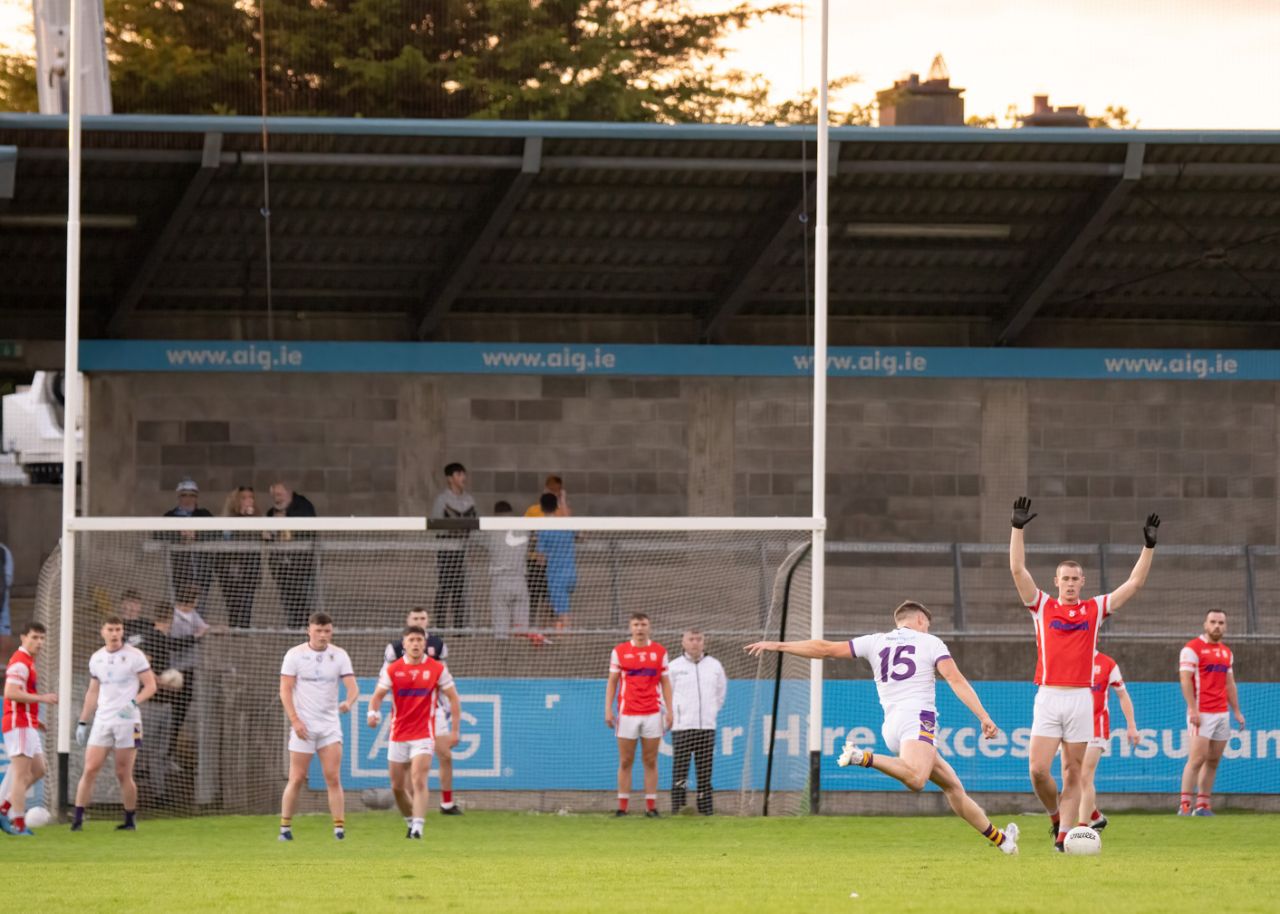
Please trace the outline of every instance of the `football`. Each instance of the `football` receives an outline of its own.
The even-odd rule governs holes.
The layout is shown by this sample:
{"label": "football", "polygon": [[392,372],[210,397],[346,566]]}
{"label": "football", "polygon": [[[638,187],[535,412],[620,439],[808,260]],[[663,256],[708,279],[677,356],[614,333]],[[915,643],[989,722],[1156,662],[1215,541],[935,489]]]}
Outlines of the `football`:
{"label": "football", "polygon": [[1101,842],[1099,834],[1093,829],[1085,826],[1079,826],[1072,829],[1067,833],[1064,844],[1065,853],[1073,855],[1099,855],[1101,850]]}
{"label": "football", "polygon": [[170,668],[159,674],[157,681],[160,686],[166,689],[175,691],[182,689],[184,681],[182,673],[176,669]]}
{"label": "football", "polygon": [[47,808],[40,806],[34,806],[26,811],[25,817],[25,821],[27,825],[33,828],[39,828],[48,825],[53,821],[52,816]]}

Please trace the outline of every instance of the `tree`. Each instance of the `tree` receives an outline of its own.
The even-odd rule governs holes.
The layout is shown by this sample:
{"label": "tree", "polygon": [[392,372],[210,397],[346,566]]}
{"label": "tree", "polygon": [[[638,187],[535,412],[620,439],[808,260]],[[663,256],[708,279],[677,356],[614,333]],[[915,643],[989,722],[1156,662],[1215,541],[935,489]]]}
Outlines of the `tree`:
{"label": "tree", "polygon": [[[697,13],[663,0],[270,0],[266,1],[267,109],[270,114],[432,118],[449,117],[624,121],[773,120],[776,110],[767,103],[768,82],[722,66],[726,36],[755,22],[793,13],[787,4],[755,9],[744,4],[716,13]],[[261,109],[259,0],[104,0],[114,109],[121,113],[257,114]],[[29,109],[35,93],[24,90],[34,75],[29,61],[0,56],[0,108]]]}
{"label": "tree", "polygon": [[1136,129],[1141,123],[1137,120],[1131,120],[1130,112],[1126,107],[1109,105],[1105,109],[1103,115],[1089,118],[1089,126],[1095,128]]}

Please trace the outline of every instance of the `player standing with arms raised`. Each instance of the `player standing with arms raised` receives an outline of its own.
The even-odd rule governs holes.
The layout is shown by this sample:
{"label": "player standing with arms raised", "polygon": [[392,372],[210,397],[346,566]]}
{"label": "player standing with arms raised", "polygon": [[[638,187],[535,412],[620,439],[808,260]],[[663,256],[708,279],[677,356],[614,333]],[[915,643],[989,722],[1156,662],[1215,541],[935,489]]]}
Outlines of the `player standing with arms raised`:
{"label": "player standing with arms raised", "polygon": [[[1015,501],[1011,518],[1010,567],[1015,586],[1034,623],[1037,647],[1035,682],[1039,687],[1035,700],[1029,759],[1032,786],[1051,818],[1055,848],[1061,852],[1070,821],[1087,826],[1087,811],[1082,808],[1081,772],[1087,744],[1093,734],[1093,701],[1091,691],[1099,626],[1104,619],[1131,599],[1146,582],[1154,555],[1160,518],[1151,513],[1143,529],[1145,544],[1128,579],[1111,593],[1081,601],[1085,577],[1080,563],[1068,560],[1058,563],[1053,581],[1059,595],[1055,598],[1038,589],[1026,566],[1023,527],[1038,515],[1030,513],[1031,499],[1022,496]],[[1060,746],[1063,750],[1063,782],[1061,798],[1050,768]]]}
{"label": "player standing with arms raised", "polygon": [[156,677],[147,658],[141,650],[124,642],[124,622],[119,616],[110,616],[104,622],[100,631],[105,645],[93,654],[89,662],[91,680],[86,692],[75,736],[78,746],[86,747],[83,773],[76,790],[75,807],[71,831],[82,831],[86,806],[91,804],[96,778],[108,756],[114,753],[114,766],[121,793],[124,821],[116,830],[134,831],[138,792],[133,774],[137,753],[142,743],[142,718],[139,706],[155,694],[157,687]]}
{"label": "player standing with arms raised", "polygon": [[[637,741],[641,743],[643,775],[647,818],[660,817],[656,807],[658,784],[657,761],[662,734],[672,726],[672,689],[669,673],[667,653],[664,647],[650,640],[651,623],[648,614],[636,612],[629,617],[630,639],[616,646],[612,651],[606,691],[605,720],[607,726],[616,731],[619,754],[617,816],[627,816]],[[613,710],[616,697],[617,713]]]}
{"label": "player standing with arms raised", "polygon": [[[343,744],[340,715],[348,712],[358,699],[359,691],[351,661],[345,650],[332,645],[333,619],[326,614],[318,612],[309,616],[308,641],[289,650],[284,657],[281,669],[279,694],[291,726],[288,744],[290,757],[289,777],[282,798],[279,841],[293,841],[291,822],[313,755],[318,756],[326,785],[335,839],[345,839],[345,798],[340,778]],[[340,681],[345,687],[345,698],[339,703],[338,688]]]}
{"label": "player standing with arms raised", "polygon": [[41,623],[31,622],[19,633],[19,646],[10,658],[6,668],[0,729],[3,733],[5,751],[10,761],[10,796],[0,806],[0,829],[12,835],[30,836],[34,833],[25,826],[26,793],[46,772],[42,733],[44,726],[39,719],[39,703],[56,704],[59,697],[54,693],[38,693],[35,660],[44,644],[47,630]]}
{"label": "player standing with arms raised", "polygon": [[[406,839],[421,839],[429,797],[428,777],[436,744],[437,707],[439,694],[443,693],[448,700],[454,720],[461,722],[460,701],[453,679],[446,666],[438,660],[426,656],[427,636],[424,628],[409,625],[402,634],[403,655],[383,669],[369,706],[367,722],[372,729],[381,723],[381,703],[389,692],[392,696],[394,717],[388,755],[392,786],[397,795],[407,792],[411,799],[411,813]],[[442,743],[455,744],[460,734],[457,726],[439,736]]]}
{"label": "player standing with arms raised", "polygon": [[1094,725],[1093,735],[1087,744],[1081,771],[1082,794],[1080,811],[1091,810],[1088,825],[1097,830],[1103,830],[1109,821],[1098,809],[1095,781],[1096,771],[1103,751],[1110,739],[1110,721],[1108,705],[1109,690],[1117,692],[1127,726],[1126,737],[1131,745],[1137,745],[1140,740],[1133,703],[1126,689],[1120,669],[1114,659],[1099,651],[1095,656],[1092,686]]}
{"label": "player standing with arms raised", "polygon": [[1011,823],[1003,830],[997,829],[979,805],[969,797],[953,768],[937,753],[936,674],[945,678],[955,694],[980,721],[983,737],[991,739],[999,732],[969,682],[959,671],[944,642],[928,633],[932,616],[923,604],[907,600],[894,609],[895,630],[839,642],[817,640],[790,642],[761,641],[746,646],[745,650],[754,657],[771,650],[813,659],[865,659],[870,663],[884,714],[882,734],[891,752],[898,756],[878,754],[847,741],[837,764],[874,768],[898,780],[914,792],[922,790],[930,779],[941,788],[954,812],[1007,855],[1017,854],[1018,825]]}
{"label": "player standing with arms raised", "polygon": [[[1188,642],[1180,651],[1179,672],[1182,692],[1187,705],[1190,747],[1182,778],[1179,815],[1212,816],[1211,797],[1217,769],[1231,732],[1228,710],[1233,713],[1240,728],[1244,729],[1245,719],[1241,711],[1233,669],[1233,651],[1223,642],[1227,621],[1223,610],[1212,609],[1207,612],[1203,625],[1204,633]],[[1191,805],[1193,791],[1195,795],[1194,812]]]}

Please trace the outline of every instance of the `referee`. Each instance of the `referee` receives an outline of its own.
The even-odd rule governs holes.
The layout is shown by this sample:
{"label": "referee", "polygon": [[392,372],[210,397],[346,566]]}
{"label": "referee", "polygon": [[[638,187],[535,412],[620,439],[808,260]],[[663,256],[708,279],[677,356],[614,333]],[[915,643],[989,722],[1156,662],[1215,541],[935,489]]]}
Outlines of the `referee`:
{"label": "referee", "polygon": [[705,653],[705,640],[702,632],[688,629],[682,636],[683,655],[670,663],[674,709],[672,733],[673,757],[671,798],[673,814],[679,813],[685,804],[691,758],[696,770],[698,812],[704,815],[713,814],[712,774],[717,716],[726,698],[727,680],[724,669],[719,661]]}

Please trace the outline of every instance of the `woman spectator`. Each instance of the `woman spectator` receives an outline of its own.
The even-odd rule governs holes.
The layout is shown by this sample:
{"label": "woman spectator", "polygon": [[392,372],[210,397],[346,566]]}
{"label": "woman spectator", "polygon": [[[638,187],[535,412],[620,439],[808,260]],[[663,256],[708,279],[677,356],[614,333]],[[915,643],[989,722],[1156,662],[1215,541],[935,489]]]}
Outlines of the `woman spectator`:
{"label": "woman spectator", "polygon": [[[250,531],[224,531],[223,536],[232,546],[218,556],[218,576],[228,615],[228,624],[234,628],[250,628],[254,602],[260,581],[262,534]],[[227,496],[222,514],[226,517],[249,517],[258,515],[254,490],[248,486],[239,486]]]}

